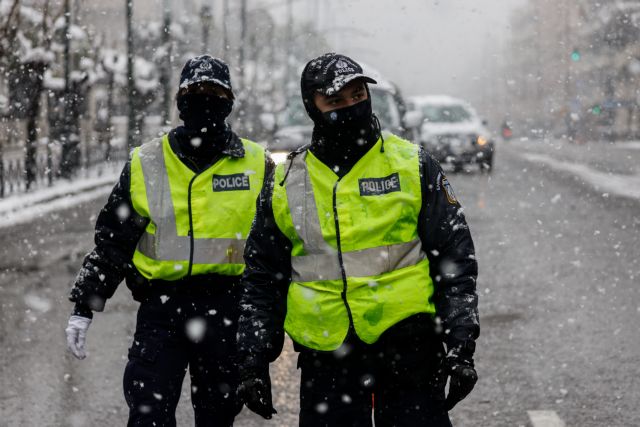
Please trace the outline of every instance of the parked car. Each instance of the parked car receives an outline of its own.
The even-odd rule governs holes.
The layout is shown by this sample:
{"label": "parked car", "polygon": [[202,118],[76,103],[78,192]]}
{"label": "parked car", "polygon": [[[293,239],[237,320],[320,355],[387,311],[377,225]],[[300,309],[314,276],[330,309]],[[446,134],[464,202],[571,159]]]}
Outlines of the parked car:
{"label": "parked car", "polygon": [[313,128],[313,121],[308,117],[301,98],[299,95],[290,98],[288,104],[285,109],[274,115],[273,136],[267,140],[267,147],[270,152],[275,163],[279,163],[284,162],[288,153],[310,142]]}
{"label": "parked car", "polygon": [[[373,109],[381,123],[383,131],[387,131],[406,138],[410,138],[415,134],[411,131],[419,126],[422,116],[413,112],[407,113],[407,108],[400,92],[396,85],[382,77],[380,73],[370,67],[363,65],[364,73],[375,79],[379,83],[369,85]],[[275,115],[275,119],[273,124],[274,132],[273,137],[267,142],[267,146],[275,162],[279,163],[285,160],[288,153],[311,141],[311,136],[313,128],[313,123],[307,115],[300,96],[296,95],[290,99],[286,108]],[[267,118],[267,122],[273,120]]]}
{"label": "parked car", "polygon": [[447,96],[421,96],[410,98],[409,103],[411,109],[419,112],[422,116],[419,139],[420,144],[440,162],[446,164],[451,164],[456,172],[462,170],[466,164],[478,164],[482,171],[489,172],[493,169],[493,161],[495,145],[486,126],[486,122],[481,119],[473,107],[465,101]]}

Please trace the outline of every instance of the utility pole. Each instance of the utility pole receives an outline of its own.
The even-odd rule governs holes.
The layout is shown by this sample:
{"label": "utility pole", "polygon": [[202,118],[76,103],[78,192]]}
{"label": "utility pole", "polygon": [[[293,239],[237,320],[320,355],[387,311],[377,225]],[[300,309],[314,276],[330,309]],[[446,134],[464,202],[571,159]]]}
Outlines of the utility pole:
{"label": "utility pole", "polygon": [[244,78],[245,56],[245,50],[247,30],[247,0],[241,0],[241,37],[239,49],[240,84],[240,87],[244,87]]}
{"label": "utility pole", "polygon": [[241,27],[240,36],[240,40],[238,52],[239,80],[237,87],[240,88],[239,92],[236,97],[236,102],[240,129],[243,129],[245,112],[244,106],[246,101],[245,96],[246,93],[245,88],[245,63],[247,39],[247,0],[241,0],[240,9],[240,23]]}
{"label": "utility pole", "polygon": [[64,46],[63,55],[64,67],[63,71],[64,75],[64,95],[65,107],[68,102],[68,98],[70,91],[70,0],[64,0]]}
{"label": "utility pole", "polygon": [[71,97],[70,62],[70,28],[71,24],[70,19],[71,11],[70,4],[70,0],[64,0],[63,9],[64,18],[63,37],[63,72],[64,86],[62,100],[63,98],[63,108],[64,114],[62,126],[61,157],[59,169],[59,175],[65,178],[71,178],[72,169],[76,166],[73,161],[72,157],[72,145],[75,141],[71,140],[72,127],[71,124],[72,119],[71,114],[71,107],[72,101]]}
{"label": "utility pole", "polygon": [[571,92],[570,88],[571,82],[571,62],[567,58],[570,44],[569,39],[570,28],[568,4],[564,1],[563,8],[563,21],[564,26],[563,30],[563,49],[562,60],[565,64],[565,77],[564,81],[565,85],[565,96],[566,102],[570,103],[571,97]]}
{"label": "utility pole", "polygon": [[566,0],[563,4],[563,27],[562,61],[565,65],[564,90],[566,110],[565,115],[566,132],[570,142],[574,142],[576,133],[573,110],[574,106],[571,88],[571,82],[572,78],[571,73],[571,61],[567,59],[569,52],[570,22],[569,9]]}
{"label": "utility pole", "polygon": [[285,93],[287,101],[286,102],[288,105],[289,93],[289,88],[291,81],[291,66],[290,62],[291,50],[293,45],[292,41],[293,25],[293,0],[287,0],[287,18],[286,33],[285,66]]}
{"label": "utility pole", "polygon": [[229,0],[223,0],[223,17],[222,21],[223,37],[223,48],[222,46],[223,58],[228,61],[227,55],[229,46],[228,31],[229,9]]}
{"label": "utility pole", "polygon": [[209,32],[212,21],[212,13],[211,9],[208,4],[203,4],[201,7],[200,17],[202,26],[202,37],[201,52],[205,54],[208,50]]}
{"label": "utility pole", "polygon": [[127,54],[127,75],[128,115],[127,138],[127,144],[129,151],[136,146],[138,139],[136,133],[136,113],[134,98],[136,94],[135,84],[134,61],[132,22],[133,8],[132,4],[133,0],[125,0],[126,14],[126,38]]}
{"label": "utility pole", "polygon": [[533,49],[535,56],[533,60],[534,64],[533,82],[534,91],[533,95],[535,104],[533,114],[535,120],[534,125],[537,130],[544,129],[546,124],[545,121],[545,110],[543,106],[544,100],[545,90],[542,79],[543,72],[542,68],[543,52],[541,44],[543,37],[543,12],[542,8],[546,6],[536,2],[534,6],[535,14],[535,33]]}
{"label": "utility pole", "polygon": [[172,47],[170,30],[171,22],[171,11],[170,0],[163,0],[163,21],[162,44],[165,52],[165,56],[162,62],[160,81],[163,89],[162,122],[162,126],[168,126],[170,122],[171,87],[170,80],[172,56]]}

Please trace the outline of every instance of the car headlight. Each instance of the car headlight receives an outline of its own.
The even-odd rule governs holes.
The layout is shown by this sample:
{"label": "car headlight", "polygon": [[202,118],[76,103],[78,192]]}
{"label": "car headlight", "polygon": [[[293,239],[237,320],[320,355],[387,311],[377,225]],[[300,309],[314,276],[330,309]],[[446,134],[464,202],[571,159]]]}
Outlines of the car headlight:
{"label": "car headlight", "polygon": [[288,153],[286,152],[272,152],[271,155],[272,160],[273,160],[276,165],[285,162],[287,158]]}
{"label": "car headlight", "polygon": [[476,142],[479,146],[483,146],[487,144],[488,142],[488,141],[485,137],[481,136],[478,136],[476,140]]}

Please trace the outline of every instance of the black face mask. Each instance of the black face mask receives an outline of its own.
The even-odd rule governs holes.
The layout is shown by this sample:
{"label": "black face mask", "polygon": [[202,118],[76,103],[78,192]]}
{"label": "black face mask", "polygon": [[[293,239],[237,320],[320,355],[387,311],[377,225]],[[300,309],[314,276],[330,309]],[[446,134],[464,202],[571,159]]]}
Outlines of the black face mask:
{"label": "black face mask", "polygon": [[186,128],[195,131],[212,136],[220,135],[226,132],[227,127],[225,120],[231,112],[233,105],[232,100],[215,95],[196,93],[183,95],[178,98],[177,105],[180,112],[180,117],[184,122]]}
{"label": "black face mask", "polygon": [[322,120],[315,123],[321,135],[328,139],[333,140],[338,143],[362,145],[368,140],[373,128],[372,108],[371,99],[370,98],[350,106],[322,113]]}
{"label": "black face mask", "polygon": [[315,126],[313,132],[311,150],[320,160],[341,176],[345,173],[375,144],[379,136],[379,131],[371,109],[371,100],[367,99],[351,106],[323,113],[316,109],[318,117],[314,120]]}

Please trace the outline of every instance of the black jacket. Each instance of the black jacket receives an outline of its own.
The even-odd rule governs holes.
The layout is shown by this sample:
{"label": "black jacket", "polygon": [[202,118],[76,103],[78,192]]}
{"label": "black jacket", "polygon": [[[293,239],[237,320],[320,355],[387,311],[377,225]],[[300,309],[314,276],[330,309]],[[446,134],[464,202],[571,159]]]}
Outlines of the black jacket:
{"label": "black jacket", "polygon": [[[429,155],[420,150],[423,206],[419,215],[418,231],[424,251],[430,262],[430,271],[435,287],[434,301],[436,306],[436,315],[442,322],[443,339],[449,347],[472,344],[479,334],[479,322],[476,287],[477,267],[473,242],[462,210],[439,164]],[[272,174],[258,201],[257,214],[245,248],[246,269],[241,282],[241,315],[239,325],[239,351],[241,360],[252,360],[263,357],[273,362],[281,351],[284,338],[283,324],[286,313],[286,299],[291,277],[291,242],[284,236],[275,223],[271,201],[274,183]],[[402,322],[403,331],[413,322],[417,334],[425,329],[425,315],[416,315]],[[297,351],[305,348],[294,344]],[[384,333],[393,334],[393,327]],[[351,330],[350,340],[354,338]]]}
{"label": "black jacket", "polygon": [[[137,214],[132,205],[130,194],[130,160],[124,166],[119,180],[97,218],[95,230],[95,248],[85,258],[71,290],[69,299],[76,303],[73,313],[91,318],[91,311],[102,311],[107,299],[112,296],[124,278],[135,300],[142,301],[149,293],[196,292],[202,289],[211,289],[210,283],[214,281],[217,289],[231,287],[239,281],[240,276],[227,276],[212,274],[194,276],[175,281],[154,280],[152,284],[138,272],[132,262],[134,251],[148,223],[148,219]],[[244,157],[244,148],[238,136],[232,131],[221,149],[206,149],[199,153],[189,148],[191,135],[182,126],[169,132],[169,140],[171,148],[185,164],[196,173],[203,171],[225,156]],[[267,155],[266,162],[265,176],[270,175],[273,169],[273,163]]]}

